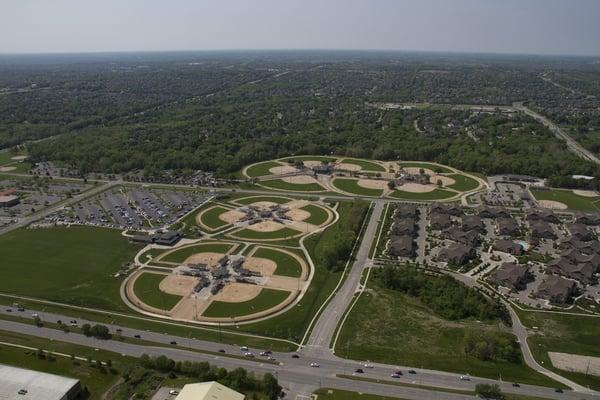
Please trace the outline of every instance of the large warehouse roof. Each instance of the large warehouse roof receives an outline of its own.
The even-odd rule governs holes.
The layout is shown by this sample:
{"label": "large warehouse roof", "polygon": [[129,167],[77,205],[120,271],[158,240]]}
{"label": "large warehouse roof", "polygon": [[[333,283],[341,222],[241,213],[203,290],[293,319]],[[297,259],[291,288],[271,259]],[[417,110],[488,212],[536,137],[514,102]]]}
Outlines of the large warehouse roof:
{"label": "large warehouse roof", "polygon": [[[0,364],[0,400],[62,400],[70,390],[75,386],[79,384],[78,380],[61,376],[8,366]],[[21,389],[27,390],[27,394],[18,394]]]}
{"label": "large warehouse roof", "polygon": [[209,382],[190,384],[185,385],[175,400],[244,400],[245,396],[217,382]]}

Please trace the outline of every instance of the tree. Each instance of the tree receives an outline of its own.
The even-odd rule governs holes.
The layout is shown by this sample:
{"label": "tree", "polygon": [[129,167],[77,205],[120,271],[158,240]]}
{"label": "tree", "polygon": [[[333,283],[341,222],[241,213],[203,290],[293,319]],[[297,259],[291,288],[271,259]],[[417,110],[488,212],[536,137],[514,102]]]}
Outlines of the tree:
{"label": "tree", "polygon": [[436,183],[439,188],[440,186],[440,189],[443,185],[443,183],[441,179],[438,179]]}
{"label": "tree", "polygon": [[501,400],[505,398],[501,391],[499,386],[496,384],[485,384],[481,383],[476,385],[475,390],[476,394],[484,399],[488,399]]}
{"label": "tree", "polygon": [[390,190],[395,190],[396,186],[396,182],[393,180],[389,180],[391,181],[388,181],[387,185]]}

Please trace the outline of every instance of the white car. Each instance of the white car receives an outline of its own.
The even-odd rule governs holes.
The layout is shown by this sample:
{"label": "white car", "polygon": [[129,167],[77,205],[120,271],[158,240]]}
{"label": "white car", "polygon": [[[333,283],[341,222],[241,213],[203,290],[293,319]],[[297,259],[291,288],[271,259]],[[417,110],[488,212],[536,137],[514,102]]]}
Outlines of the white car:
{"label": "white car", "polygon": [[248,347],[247,346],[243,346],[239,348],[241,349],[239,350],[244,351],[248,351]]}
{"label": "white car", "polygon": [[364,366],[362,367],[367,368],[373,368],[375,367],[371,364],[366,363],[362,365]]}
{"label": "white car", "polygon": [[470,377],[469,376],[461,375],[460,378],[460,380],[465,381],[470,381]]}
{"label": "white car", "polygon": [[254,357],[254,354],[251,352],[247,352],[244,354],[246,357],[250,357],[250,358]]}
{"label": "white car", "polygon": [[176,390],[170,390],[169,393],[169,395],[177,395],[180,393]]}
{"label": "white car", "polygon": [[310,363],[310,367],[317,368],[321,366],[317,363],[315,362],[311,362],[313,363]]}

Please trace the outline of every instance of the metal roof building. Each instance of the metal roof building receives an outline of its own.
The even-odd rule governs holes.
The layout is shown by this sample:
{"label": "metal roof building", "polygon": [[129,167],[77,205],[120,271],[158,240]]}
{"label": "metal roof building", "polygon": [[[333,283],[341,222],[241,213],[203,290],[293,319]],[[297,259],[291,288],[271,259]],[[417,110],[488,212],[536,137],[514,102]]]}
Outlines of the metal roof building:
{"label": "metal roof building", "polygon": [[71,400],[76,398],[81,392],[81,386],[79,380],[41,372],[4,365],[0,363],[0,400]]}
{"label": "metal roof building", "polygon": [[245,400],[245,395],[239,393],[217,382],[212,381],[210,382],[198,383],[185,385],[175,400]]}

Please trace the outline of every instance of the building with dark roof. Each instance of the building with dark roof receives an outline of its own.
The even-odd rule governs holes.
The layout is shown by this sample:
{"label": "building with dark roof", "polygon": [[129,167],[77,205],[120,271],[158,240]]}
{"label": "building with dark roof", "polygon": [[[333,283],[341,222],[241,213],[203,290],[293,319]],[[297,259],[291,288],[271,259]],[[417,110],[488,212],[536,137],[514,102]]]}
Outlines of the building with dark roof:
{"label": "building with dark roof", "polygon": [[4,196],[0,196],[0,208],[6,208],[11,207],[16,205],[20,202],[19,198],[15,195],[2,195]]}
{"label": "building with dark roof", "polygon": [[399,236],[408,235],[414,237],[417,231],[416,226],[414,220],[408,219],[401,219],[403,220],[398,220],[394,223],[392,227],[392,231],[393,235]]}
{"label": "building with dark roof", "polygon": [[443,229],[441,236],[446,239],[455,241],[471,246],[476,246],[479,242],[479,231],[473,230],[465,231],[457,227],[453,226],[449,228],[444,230]]}
{"label": "building with dark roof", "polygon": [[409,236],[392,236],[389,244],[388,251],[390,255],[394,257],[413,258],[415,255],[415,244],[413,238]]}
{"label": "building with dark roof", "polygon": [[595,226],[600,225],[600,214],[580,214],[576,219],[576,223],[591,226]]}
{"label": "building with dark roof", "polygon": [[550,223],[560,223],[560,219],[553,212],[545,210],[530,210],[527,214],[527,219],[530,221],[544,221]]}
{"label": "building with dark roof", "polygon": [[577,224],[572,224],[567,227],[572,236],[580,240],[585,242],[590,241],[594,239],[594,235],[592,231],[588,229],[586,225],[579,223],[575,223]]}
{"label": "building with dark roof", "polygon": [[556,234],[554,232],[552,228],[548,223],[541,220],[535,220],[537,221],[530,222],[530,226],[531,232],[532,237],[538,239],[552,239],[556,238]]}
{"label": "building with dark roof", "polygon": [[546,272],[561,275],[578,281],[584,284],[592,284],[596,282],[595,275],[595,269],[590,263],[577,263],[565,258],[560,258],[547,263]]}
{"label": "building with dark roof", "polygon": [[431,212],[434,213],[446,214],[454,216],[461,216],[465,213],[463,211],[460,207],[450,204],[441,204],[437,203],[439,204],[434,204],[431,208]]}
{"label": "building with dark roof", "polygon": [[549,275],[541,282],[536,293],[536,297],[548,300],[552,303],[559,304],[566,304],[576,292],[576,286],[575,282],[556,275]]}
{"label": "building with dark roof", "polygon": [[430,225],[432,229],[437,230],[441,230],[449,228],[452,224],[451,220],[450,215],[446,214],[434,213],[430,215]]}
{"label": "building with dark roof", "polygon": [[403,204],[405,205],[400,205],[396,210],[394,216],[394,218],[401,219],[405,219],[409,218],[416,219],[419,213],[419,211],[417,207],[411,204]]}
{"label": "building with dark roof", "polygon": [[479,210],[478,215],[482,218],[489,218],[493,219],[502,218],[510,218],[510,213],[506,210],[502,208],[483,207]]}
{"label": "building with dark roof", "polygon": [[498,284],[518,291],[526,289],[526,284],[531,280],[532,276],[527,266],[519,265],[512,263],[504,263],[490,274],[490,280]]}
{"label": "building with dark roof", "polygon": [[520,234],[520,228],[516,220],[511,218],[501,218],[496,221],[498,228],[498,234],[506,236],[512,236]]}
{"label": "building with dark roof", "polygon": [[524,250],[523,246],[517,243],[510,240],[499,239],[494,242],[493,249],[502,252],[514,255],[522,255]]}
{"label": "building with dark roof", "polygon": [[462,227],[463,231],[469,231],[473,230],[481,233],[485,232],[485,225],[482,220],[478,215],[467,215],[462,218]]}
{"label": "building with dark roof", "polygon": [[444,261],[451,265],[455,265],[459,266],[467,263],[471,260],[475,258],[476,254],[475,249],[471,246],[466,245],[458,243],[455,243],[441,250],[438,257],[440,261]]}

